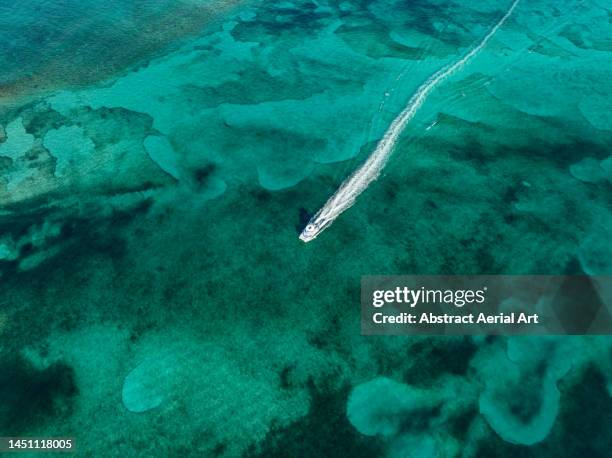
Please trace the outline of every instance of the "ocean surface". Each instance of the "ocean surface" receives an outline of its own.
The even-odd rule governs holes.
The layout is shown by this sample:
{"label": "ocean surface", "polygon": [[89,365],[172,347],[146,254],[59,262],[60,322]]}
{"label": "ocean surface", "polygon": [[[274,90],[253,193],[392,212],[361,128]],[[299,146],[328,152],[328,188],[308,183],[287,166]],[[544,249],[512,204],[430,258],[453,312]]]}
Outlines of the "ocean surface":
{"label": "ocean surface", "polygon": [[434,89],[401,136],[383,173],[331,227],[307,245],[297,238],[306,223],[349,174],[362,163],[417,88],[435,71],[456,61],[481,40],[510,6],[511,1],[424,0],[319,1],[24,0],[0,3],[0,429],[0,436],[73,436],[82,456],[353,457],[605,457],[612,448],[612,337],[503,338],[361,337],[359,309],[361,275],[383,274],[612,274],[612,4],[603,0],[523,0],[480,54]]}

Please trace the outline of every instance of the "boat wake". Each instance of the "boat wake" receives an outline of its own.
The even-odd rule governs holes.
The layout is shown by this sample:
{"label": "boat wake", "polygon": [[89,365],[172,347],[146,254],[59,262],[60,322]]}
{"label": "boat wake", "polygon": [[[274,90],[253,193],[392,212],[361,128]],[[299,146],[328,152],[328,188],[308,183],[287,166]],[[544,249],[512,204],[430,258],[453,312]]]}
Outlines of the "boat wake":
{"label": "boat wake", "polygon": [[325,204],[311,219],[298,238],[307,243],[314,239],[325,229],[343,212],[352,206],[357,198],[380,174],[393,150],[394,146],[402,132],[435,87],[454,72],[463,66],[483,49],[491,38],[510,16],[516,7],[520,0],[515,0],[505,14],[480,42],[458,61],[441,69],[428,78],[415,92],[404,109],[393,121],[378,144],[373,152],[363,164],[345,180]]}

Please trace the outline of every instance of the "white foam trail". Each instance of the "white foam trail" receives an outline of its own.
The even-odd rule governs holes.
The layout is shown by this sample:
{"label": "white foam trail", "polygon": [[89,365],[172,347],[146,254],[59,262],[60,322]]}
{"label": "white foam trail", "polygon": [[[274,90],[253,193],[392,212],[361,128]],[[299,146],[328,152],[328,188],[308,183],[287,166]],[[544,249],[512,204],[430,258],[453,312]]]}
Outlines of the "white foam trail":
{"label": "white foam trail", "polygon": [[499,21],[478,44],[462,58],[453,64],[438,71],[431,76],[421,85],[410,99],[406,107],[393,121],[371,155],[352,175],[347,178],[319,211],[314,216],[300,235],[300,239],[307,242],[313,239],[336,219],[343,212],[352,206],[357,198],[380,174],[392,152],[394,146],[402,132],[424,102],[427,97],[436,86],[455,71],[459,69],[484,48],[490,39],[505,22],[512,13],[520,0],[514,0],[511,6]]}

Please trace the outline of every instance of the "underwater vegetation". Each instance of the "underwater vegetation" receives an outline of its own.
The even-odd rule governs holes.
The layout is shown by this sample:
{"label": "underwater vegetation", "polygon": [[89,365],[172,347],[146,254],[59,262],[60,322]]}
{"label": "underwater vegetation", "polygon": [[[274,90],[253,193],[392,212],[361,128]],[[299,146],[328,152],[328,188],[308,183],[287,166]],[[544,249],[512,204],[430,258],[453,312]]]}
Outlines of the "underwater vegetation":
{"label": "underwater vegetation", "polygon": [[159,52],[180,38],[197,34],[204,25],[216,19],[236,2],[231,0],[212,2],[197,0],[180,1],[158,0],[153,2],[140,0],[111,0],[102,3],[88,0],[65,0],[53,2],[42,0],[23,0],[17,5],[7,1],[0,5],[0,38],[4,44],[0,53],[1,72],[0,77],[0,99],[5,105],[15,93],[32,94],[61,86],[79,86],[95,82],[125,70],[129,65],[137,65],[142,58]]}
{"label": "underwater vegetation", "polygon": [[[509,444],[531,446],[541,443],[550,435],[562,428],[556,418],[560,416],[561,399],[567,396],[567,388],[559,382],[589,383],[586,377],[593,377],[601,386],[599,395],[606,397],[605,379],[610,380],[610,347],[605,338],[582,340],[564,337],[545,338],[511,337],[505,342],[483,342],[471,359],[465,373],[454,374],[447,372],[425,386],[402,383],[386,377],[378,377],[355,387],[348,399],[347,415],[352,424],[365,435],[385,437],[389,444],[389,455],[394,456],[455,456],[465,454],[478,456],[483,445],[491,442],[490,431]],[[603,442],[582,445],[596,456],[606,456]],[[555,449],[551,443],[536,448],[538,453]],[[601,412],[605,419],[610,410],[608,403]],[[576,434],[565,429],[565,434],[572,435]]]}
{"label": "underwater vegetation", "polygon": [[310,217],[369,154],[414,93],[432,73],[456,61],[478,43],[512,3],[435,0],[168,2],[31,2],[0,6],[0,34],[7,46],[0,50],[0,423],[1,435],[73,436],[83,456],[127,456],[584,457],[607,457],[612,443],[612,340],[608,337],[368,337],[359,335],[359,277],[371,274],[612,274],[612,137],[610,84],[612,77],[610,5],[602,1],[523,1],[470,64],[438,85],[399,137],[381,178],[323,236],[305,246],[297,237]]}
{"label": "underwater vegetation", "polygon": [[47,367],[42,368],[34,367],[32,362],[20,356],[14,356],[2,360],[2,373],[0,377],[0,393],[3,403],[0,411],[2,420],[1,427],[4,434],[15,434],[40,423],[70,414],[72,398],[77,394],[77,390],[74,379],[74,373],[71,367],[60,361],[55,362]]}

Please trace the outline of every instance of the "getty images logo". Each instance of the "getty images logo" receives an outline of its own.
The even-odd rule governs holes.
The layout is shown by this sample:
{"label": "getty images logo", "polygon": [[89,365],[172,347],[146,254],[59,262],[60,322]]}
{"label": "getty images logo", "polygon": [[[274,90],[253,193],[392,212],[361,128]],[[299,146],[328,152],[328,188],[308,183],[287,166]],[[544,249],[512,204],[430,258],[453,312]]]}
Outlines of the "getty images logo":
{"label": "getty images logo", "polygon": [[485,302],[485,295],[487,288],[486,286],[478,290],[431,290],[424,287],[417,289],[413,289],[406,287],[397,287],[392,290],[374,290],[372,297],[372,306],[378,308],[382,307],[387,304],[404,304],[414,308],[418,303],[432,304],[439,303],[452,304],[457,307],[462,307],[466,304],[470,304],[474,303],[481,304]]}

